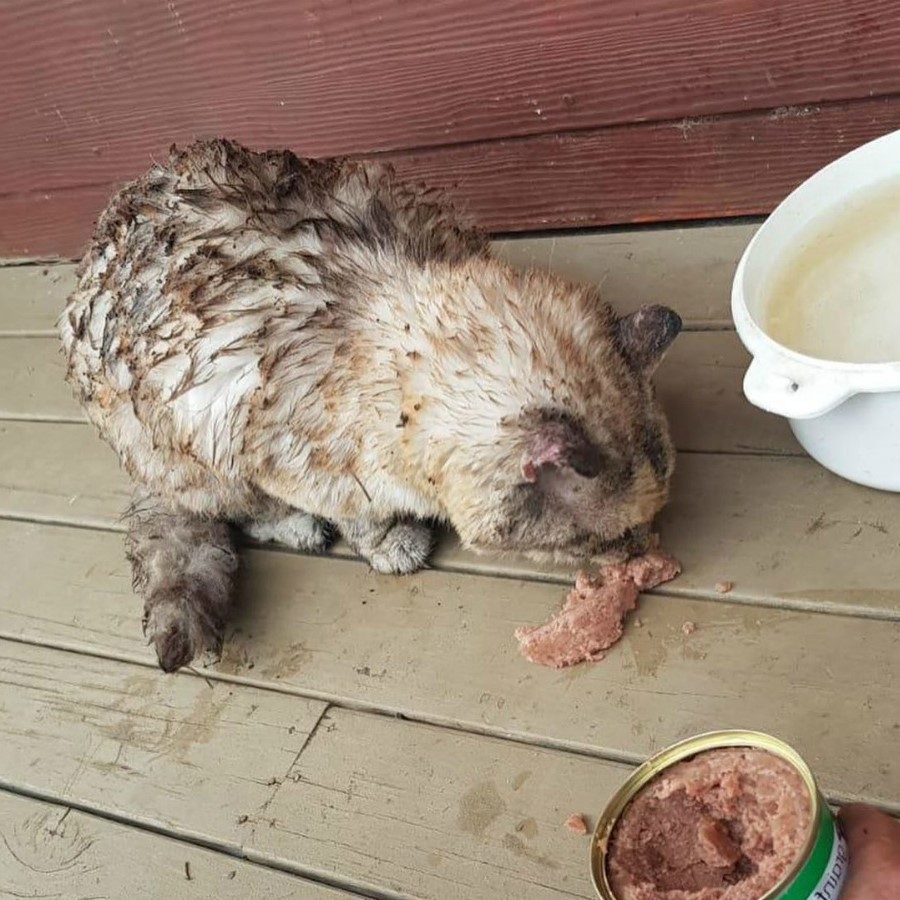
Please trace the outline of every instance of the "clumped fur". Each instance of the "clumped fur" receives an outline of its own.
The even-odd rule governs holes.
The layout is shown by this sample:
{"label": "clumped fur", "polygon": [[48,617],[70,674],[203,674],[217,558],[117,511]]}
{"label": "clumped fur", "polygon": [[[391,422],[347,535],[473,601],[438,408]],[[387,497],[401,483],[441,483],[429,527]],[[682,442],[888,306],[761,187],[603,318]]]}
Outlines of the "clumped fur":
{"label": "clumped fur", "polygon": [[518,271],[491,257],[487,241],[434,192],[401,183],[388,168],[369,163],[303,160],[288,152],[254,153],[225,140],[193,144],[115,195],[100,220],[59,325],[71,383],[92,421],[120,456],[139,493],[130,520],[128,551],[145,608],[145,629],[167,671],[221,645],[236,562],[230,527],[306,550],[323,550],[334,526],[378,572],[409,573],[424,564],[432,542],[427,522],[450,522],[470,549],[575,561],[644,549],[651,522],[666,500],[674,458],[665,421],[651,385],[652,372],[681,326],[676,313],[653,306],[621,319],[600,300],[596,288],[571,284],[543,271]]}

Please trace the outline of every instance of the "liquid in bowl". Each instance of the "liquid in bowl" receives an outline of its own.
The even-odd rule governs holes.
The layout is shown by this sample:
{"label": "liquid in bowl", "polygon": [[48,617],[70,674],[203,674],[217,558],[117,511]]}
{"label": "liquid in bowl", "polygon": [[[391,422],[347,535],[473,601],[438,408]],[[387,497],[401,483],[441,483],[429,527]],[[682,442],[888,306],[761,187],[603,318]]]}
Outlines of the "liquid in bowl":
{"label": "liquid in bowl", "polygon": [[880,363],[900,361],[900,179],[891,179],[848,199],[816,218],[793,250],[778,264],[764,289],[764,330],[781,345],[810,357],[849,363]]}

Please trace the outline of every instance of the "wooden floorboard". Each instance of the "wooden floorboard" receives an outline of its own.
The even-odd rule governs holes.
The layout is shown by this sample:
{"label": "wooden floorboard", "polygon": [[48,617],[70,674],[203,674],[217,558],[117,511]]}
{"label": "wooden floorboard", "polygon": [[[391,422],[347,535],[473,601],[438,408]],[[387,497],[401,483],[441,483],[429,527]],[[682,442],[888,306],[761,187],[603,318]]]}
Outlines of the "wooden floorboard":
{"label": "wooden floorboard", "polygon": [[301,898],[336,900],[347,893],[247,862],[243,860],[59,805],[0,791],[0,896],[7,898],[57,898],[61,900],[99,900],[103,898],[181,898],[188,900],[295,900]]}
{"label": "wooden floorboard", "polygon": [[[658,521],[665,545],[680,557],[685,571],[669,588],[676,594],[716,597],[716,583],[731,580],[736,586],[727,599],[897,618],[900,614],[900,592],[895,588],[897,533],[894,495],[849,484],[805,458],[684,453],[678,459],[671,502]],[[130,485],[111,450],[85,425],[0,421],[0,516],[122,530],[122,514],[130,499]],[[442,539],[431,561],[436,568],[566,583],[572,579],[573,567],[541,565],[520,557],[479,556],[461,549],[452,538]],[[334,552],[346,556],[347,548],[339,545]]]}
{"label": "wooden floorboard", "polygon": [[[684,736],[721,727],[751,727],[778,734],[807,754],[827,789],[837,797],[863,797],[889,805],[900,795],[900,770],[893,752],[900,727],[900,684],[885,676],[900,650],[900,623],[656,595],[641,599],[639,629],[631,620],[624,639],[603,662],[559,672],[534,666],[518,656],[513,631],[519,625],[542,621],[561,604],[566,588],[511,579],[429,572],[401,579],[372,575],[363,563],[255,551],[246,554],[240,603],[221,664],[209,671],[259,686],[310,694],[346,706],[360,705],[418,719],[616,758],[638,759]],[[120,537],[113,534],[20,523],[0,523],[0,570],[11,574],[0,587],[0,627],[6,637],[154,664],[139,628],[140,606],[132,594]],[[162,691],[167,680],[151,667],[139,683]],[[682,634],[685,621],[697,625],[693,636]]]}
{"label": "wooden floorboard", "polygon": [[55,335],[55,324],[64,307],[66,298],[75,286],[74,265],[66,263],[46,264],[0,266],[0,337],[10,334],[41,333],[50,336]]}
{"label": "wooden floorboard", "polygon": [[21,419],[78,422],[87,422],[86,414],[74,398],[72,390],[65,381],[65,363],[59,341],[56,337],[27,337],[9,336],[0,339],[0,419]]}
{"label": "wooden floorboard", "polygon": [[562,824],[572,810],[593,815],[626,773],[619,764],[350,710],[333,709],[320,716],[321,705],[282,694],[183,675],[171,677],[141,667],[11,642],[0,642],[0,681],[7,713],[0,722],[3,770],[5,781],[100,811],[121,811],[146,823],[243,853],[249,860],[273,861],[395,897],[591,897],[586,839],[573,836]]}
{"label": "wooden floorboard", "polygon": [[664,359],[655,377],[655,383],[670,425],[672,438],[678,450],[709,453],[805,455],[785,419],[764,412],[747,401],[743,392],[743,379],[751,358],[734,331],[700,331],[681,334]]}
{"label": "wooden floorboard", "polygon": [[120,517],[129,501],[130,484],[111,448],[99,441],[91,429],[86,425],[0,421],[0,515],[9,514],[41,519],[55,519],[57,511],[65,507],[79,524],[101,527],[120,527]]}
{"label": "wooden floorboard", "polygon": [[[766,414],[746,402],[742,392],[742,381],[750,358],[733,331],[701,331],[682,334],[665,359],[656,377],[657,388],[672,427],[673,440],[679,449],[702,452],[798,454],[802,452],[784,419]],[[48,337],[10,337],[0,342],[0,419],[15,419],[84,422],[88,419],[64,380],[65,364],[57,339]]]}
{"label": "wooden floorboard", "polygon": [[[3,725],[2,776],[7,783],[65,798],[75,781],[94,787],[92,806],[124,813],[162,828],[178,827],[182,808],[207,804],[233,793],[243,795],[246,803],[263,802],[271,791],[267,780],[288,770],[315,728],[326,707],[322,702],[294,697],[289,704],[272,692],[250,688],[214,687],[200,678],[169,679],[143,668],[9,642],[0,647],[0,684],[3,688],[5,712]],[[222,816],[223,839],[236,843],[236,822]],[[142,809],[141,799],[151,794],[158,799],[156,813]]]}
{"label": "wooden floorboard", "polygon": [[758,228],[756,224],[722,224],[717,226],[626,230],[540,237],[518,237],[494,241],[495,253],[515,265],[546,268],[564,277],[600,286],[604,297],[623,312],[648,303],[662,303],[675,307],[690,327],[710,326],[731,327],[730,298],[734,271],[743,252]]}

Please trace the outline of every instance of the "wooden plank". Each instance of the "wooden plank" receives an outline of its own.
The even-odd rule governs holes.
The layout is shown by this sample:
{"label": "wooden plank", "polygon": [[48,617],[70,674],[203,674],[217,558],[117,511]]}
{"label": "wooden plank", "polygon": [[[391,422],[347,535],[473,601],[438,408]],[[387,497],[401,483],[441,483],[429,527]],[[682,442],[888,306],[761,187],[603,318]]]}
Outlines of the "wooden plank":
{"label": "wooden plank", "polygon": [[493,241],[495,254],[516,266],[548,269],[564,277],[601,286],[604,298],[622,312],[649,303],[664,303],[677,309],[689,327],[731,327],[730,295],[734,273],[741,256],[758,228],[757,224],[723,224],[694,227],[616,230],[542,237],[515,237]]}
{"label": "wooden plank", "polygon": [[[758,226],[741,224],[681,228],[641,229],[543,237],[517,237],[494,241],[493,248],[498,256],[519,267],[543,267],[572,280],[601,285],[604,298],[622,313],[648,303],[666,303],[676,308],[690,327],[730,327],[730,295],[734,269]],[[74,266],[63,263],[52,265],[31,265],[0,268],[0,334],[12,334],[21,331],[55,333],[55,323],[74,284]]]}
{"label": "wooden plank", "polygon": [[[735,582],[728,601],[847,613],[896,619],[900,613],[900,591],[895,588],[897,535],[896,496],[845,482],[809,459],[768,456],[727,456],[688,453],[679,455],[671,500],[657,522],[664,546],[682,561],[685,571],[665,591],[683,596],[716,597],[715,585],[724,581]],[[572,572],[563,567],[541,567],[529,560],[513,557],[497,560],[463,551],[452,539],[439,544],[431,564],[446,571],[502,573],[510,577],[570,581]]]}
{"label": "wooden plank", "polygon": [[[121,527],[120,517],[129,502],[131,490],[128,478],[120,469],[116,455],[89,427],[78,424],[61,424],[0,421],[0,499],[0,507],[5,514],[54,521],[60,510],[68,509],[67,519],[100,528]],[[21,470],[22,465],[28,466],[28,471]]]}
{"label": "wooden plank", "polygon": [[333,900],[346,894],[291,875],[269,870],[233,857],[119,824],[73,809],[3,792],[0,798],[0,896],[12,898],[62,898],[135,897],[222,898],[236,900],[286,900],[300,896]]}
{"label": "wooden plank", "polygon": [[[659,393],[669,416],[676,446],[684,450],[711,452],[741,452],[802,453],[785,420],[765,414],[745,401],[742,391],[742,379],[750,358],[735,334],[729,332],[695,332],[682,335],[668,355],[656,377]],[[10,338],[0,346],[0,419],[25,419],[76,422],[86,422],[86,417],[64,380],[65,365],[56,338]]]}
{"label": "wooden plank", "polygon": [[[867,615],[896,616],[900,610],[900,592],[894,589],[897,538],[894,495],[847,483],[805,458],[684,453],[679,459],[671,503],[659,519],[665,545],[683,561],[685,572],[670,588],[675,593],[714,597],[716,583],[728,579],[737,585],[729,599],[815,609],[854,610]],[[118,529],[122,527],[120,516],[129,499],[129,487],[110,450],[86,426],[4,421],[0,426],[0,516]],[[565,583],[572,578],[572,569],[540,565],[517,557],[476,556],[460,549],[454,540],[442,541],[431,563],[442,569],[492,573]]]}
{"label": "wooden plank", "polygon": [[72,391],[64,379],[65,363],[58,339],[54,337],[5,337],[0,344],[0,419],[27,419],[81,423],[88,421],[85,413],[75,400]]}
{"label": "wooden plank", "polygon": [[900,97],[835,105],[617,128],[569,135],[554,135],[392,155],[399,172],[448,189],[457,202],[471,210],[477,221],[491,232],[513,232],[656,221],[675,221],[769,213],[799,183],[829,162],[865,142],[900,127]]}
{"label": "wooden plank", "polygon": [[[288,770],[316,727],[326,707],[322,702],[295,697],[288,702],[271,691],[210,684],[199,678],[160,678],[143,668],[8,642],[0,650],[0,690],[5,711],[3,730],[3,778],[7,785],[86,803],[95,808],[126,815],[167,830],[191,831],[180,822],[180,808],[238,796],[252,809],[264,802],[272,791],[266,780]],[[240,832],[236,818],[222,812],[218,832],[222,845],[238,846]],[[160,806],[152,810],[139,801],[147,794],[160,797]],[[74,788],[92,792],[89,798]]]}
{"label": "wooden plank", "polygon": [[7,713],[0,722],[5,779],[71,802],[124,814],[240,852],[251,860],[272,861],[391,897],[591,897],[586,840],[575,838],[561,825],[568,813],[590,803],[595,811],[625,775],[625,769],[609,762],[345,710],[333,710],[320,718],[311,736],[308,713],[318,706],[284,694],[178,676],[169,679],[141,667],[5,641],[0,648],[0,688]]}
{"label": "wooden plank", "polygon": [[[642,629],[630,624],[622,641],[603,662],[560,672],[533,666],[519,657],[512,634],[518,624],[542,621],[561,602],[565,588],[500,578],[428,572],[402,579],[372,576],[361,563],[256,551],[246,554],[241,605],[217,673],[246,682],[457,727],[634,760],[682,737],[720,727],[751,727],[778,734],[805,752],[829,792],[838,797],[863,797],[894,805],[900,792],[900,768],[896,760],[900,680],[892,677],[900,644],[900,623],[652,595],[641,600]],[[113,655],[154,665],[139,630],[139,603],[132,596],[119,538],[108,533],[0,522],[0,571],[15,573],[0,582],[0,622],[5,636]],[[367,763],[326,744],[321,748],[359,774],[358,794],[369,794],[369,777],[383,767],[395,767],[391,784],[408,784],[411,796],[419,791],[401,745],[357,738]],[[561,801],[560,814],[585,803],[602,795],[592,792]],[[435,772],[433,789],[442,793],[457,781]],[[477,766],[481,751],[460,752],[460,764]],[[168,683],[155,669],[142,676],[148,686]],[[687,639],[681,628],[686,620],[696,623],[696,632]],[[438,814],[445,802],[428,794]],[[443,823],[429,819],[427,824],[441,832]]]}
{"label": "wooden plank", "polygon": [[[707,119],[695,119],[472,144],[384,155],[404,177],[441,186],[485,229],[494,233],[593,227],[613,224],[689,220],[766,214],[804,179],[835,158],[869,140],[900,127],[900,98],[892,97],[823,106],[784,109]],[[111,180],[94,185],[11,194],[0,199],[0,256],[75,256],[84,250],[95,218],[115,185]]]}
{"label": "wooden plank", "polygon": [[743,379],[751,358],[733,331],[683,333],[677,340],[665,358],[655,378],[658,394],[666,411],[675,445],[681,451],[723,453],[751,453],[805,455],[785,419],[765,413],[749,403],[743,395]]}
{"label": "wooden plank", "polygon": [[66,297],[74,287],[74,265],[16,265],[0,267],[0,337],[12,334],[31,334],[56,335],[56,321],[64,306]]}
{"label": "wooden plank", "polygon": [[51,264],[34,263],[0,266],[0,335],[4,338],[29,336],[56,337],[56,321],[63,310],[68,296],[75,287],[75,264],[56,262]]}
{"label": "wooden plank", "polygon": [[314,155],[361,153],[584,129],[607,125],[859,98],[900,92],[900,24],[891,0],[796,0],[788,17],[777,0],[746,5],[727,0],[686,4],[659,0],[605,4],[601,14],[592,0],[499,0],[488,7],[473,0],[420,4],[413,16],[407,7],[383,0],[365,4],[265,1],[213,10],[201,0],[181,0],[173,7],[88,0],[75,6],[42,0],[27,6],[4,5],[0,22],[6,48],[0,71],[6,94],[4,133],[0,137],[0,192],[69,188],[133,176],[172,142],[223,132],[260,145],[288,144]]}

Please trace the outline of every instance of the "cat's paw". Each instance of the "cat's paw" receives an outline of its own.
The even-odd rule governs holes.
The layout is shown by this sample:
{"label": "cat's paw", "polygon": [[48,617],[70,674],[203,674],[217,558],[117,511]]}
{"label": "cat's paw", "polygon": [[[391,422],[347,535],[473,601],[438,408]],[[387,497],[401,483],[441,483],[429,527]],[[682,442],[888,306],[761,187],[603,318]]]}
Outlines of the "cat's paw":
{"label": "cat's paw", "polygon": [[324,552],[331,542],[332,532],[330,524],[325,520],[299,510],[278,520],[265,520],[250,522],[243,525],[244,532],[253,539],[260,542],[275,542],[294,549],[309,552]]}
{"label": "cat's paw", "polygon": [[432,533],[429,527],[419,522],[402,522],[392,526],[378,545],[368,556],[368,562],[375,571],[384,574],[410,574],[420,569],[425,563],[432,549]]}
{"label": "cat's paw", "polygon": [[154,646],[160,668],[165,672],[170,673],[190,664],[199,656],[218,658],[221,651],[222,638],[204,617],[198,614],[191,604],[174,589],[152,595],[148,601],[143,622],[143,630],[149,644]]}

